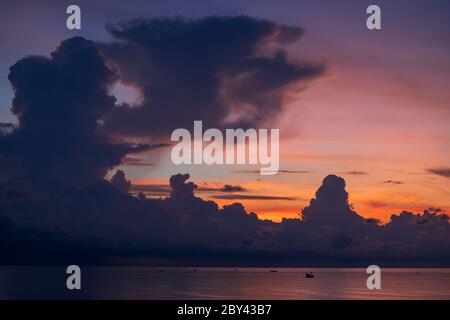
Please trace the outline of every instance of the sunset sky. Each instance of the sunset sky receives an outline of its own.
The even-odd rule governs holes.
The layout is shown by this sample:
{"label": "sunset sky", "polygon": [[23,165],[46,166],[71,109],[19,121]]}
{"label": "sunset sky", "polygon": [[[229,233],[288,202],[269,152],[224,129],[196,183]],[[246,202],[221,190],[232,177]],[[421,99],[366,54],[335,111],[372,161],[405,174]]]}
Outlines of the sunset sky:
{"label": "sunset sky", "polygon": [[[65,28],[65,9],[69,3],[65,1],[49,1],[43,4],[37,2],[11,1],[8,10],[0,10],[2,25],[0,34],[0,122],[16,121],[9,111],[14,93],[6,77],[9,67],[24,56],[32,54],[48,55],[63,39],[78,35],[97,41],[107,41],[111,38],[104,27],[105,23],[142,16],[151,17],[181,15],[187,17],[244,14],[306,29],[306,34],[297,42],[287,46],[289,59],[325,64],[326,72],[309,83],[301,92],[292,93],[286,100],[285,110],[274,121],[274,127],[280,128],[280,174],[273,176],[260,176],[258,166],[174,166],[170,160],[170,147],[139,155],[140,162],[122,165],[127,177],[137,185],[155,185],[164,188],[171,174],[190,173],[192,179],[198,186],[198,196],[216,201],[220,205],[236,202],[242,202],[247,210],[256,212],[259,217],[278,221],[283,217],[296,217],[307,204],[325,176],[332,173],[345,178],[351,202],[358,213],[365,217],[375,217],[387,222],[391,214],[404,210],[420,212],[431,206],[450,212],[450,89],[450,2],[434,0],[432,6],[426,1],[278,1],[276,6],[269,0],[230,1],[127,1],[123,3],[77,1],[82,11],[82,31],[70,31]],[[382,9],[382,31],[369,31],[365,26],[367,5],[377,3]],[[139,89],[117,84],[111,89],[119,102],[139,103]],[[243,188],[227,193],[219,192],[225,184]],[[151,192],[152,196],[166,196],[165,191]],[[152,143],[169,141],[169,137]]]}

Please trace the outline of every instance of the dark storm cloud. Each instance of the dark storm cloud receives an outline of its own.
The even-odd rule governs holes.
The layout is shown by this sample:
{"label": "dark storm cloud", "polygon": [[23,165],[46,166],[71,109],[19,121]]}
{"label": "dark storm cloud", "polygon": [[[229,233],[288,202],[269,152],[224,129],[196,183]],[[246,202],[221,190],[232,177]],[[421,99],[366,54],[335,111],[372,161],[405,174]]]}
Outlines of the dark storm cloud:
{"label": "dark storm cloud", "polygon": [[128,190],[129,192],[131,186],[131,182],[125,178],[125,172],[121,170],[117,170],[115,174],[112,176],[111,181],[112,186],[114,187],[119,191],[123,193],[128,193]]}
{"label": "dark storm cloud", "polygon": [[228,127],[257,127],[266,122],[275,118],[283,109],[283,101],[284,93],[297,84],[316,77],[322,74],[324,66],[300,62],[292,62],[286,57],[285,46],[298,40],[303,35],[303,29],[281,25],[269,21],[255,19],[244,16],[210,17],[198,19],[170,18],[139,19],[108,25],[108,30],[118,42],[97,44],[101,51],[118,69],[121,81],[139,89],[144,97],[141,106],[137,107],[124,104],[114,109],[104,118],[106,128],[113,132],[125,135],[146,136],[158,136],[167,139],[174,128],[191,128],[194,120],[202,120],[205,127],[223,128]]}
{"label": "dark storm cloud", "polygon": [[[103,178],[107,171],[120,163],[122,157],[129,152],[145,151],[148,147],[141,145],[116,144],[109,142],[107,138],[97,132],[97,120],[114,107],[115,99],[107,93],[108,87],[117,79],[115,74],[107,67],[92,41],[77,37],[62,42],[49,58],[41,56],[31,56],[21,59],[11,67],[8,77],[15,92],[11,110],[18,120],[18,127],[14,129],[9,128],[9,133],[0,135],[0,179],[26,176],[53,178],[70,183],[81,184],[93,182]],[[1,126],[4,133],[5,126]]]}
{"label": "dark storm cloud", "polygon": [[439,168],[433,168],[427,169],[428,172],[437,175],[445,177],[450,177],[450,168],[446,167],[441,167]]}

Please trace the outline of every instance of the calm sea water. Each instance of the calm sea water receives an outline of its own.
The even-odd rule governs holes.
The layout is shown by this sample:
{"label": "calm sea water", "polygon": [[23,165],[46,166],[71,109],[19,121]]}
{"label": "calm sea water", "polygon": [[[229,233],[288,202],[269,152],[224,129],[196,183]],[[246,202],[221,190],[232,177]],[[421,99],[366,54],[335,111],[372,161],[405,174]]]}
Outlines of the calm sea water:
{"label": "calm sea water", "polygon": [[[66,289],[66,278],[65,267],[0,267],[0,299],[46,299],[50,298],[67,299],[234,299],[446,299],[450,299],[450,269],[382,269],[381,290],[368,290],[366,286],[367,275],[364,269],[284,268],[275,269],[259,268],[161,268],[139,267],[87,267],[82,269],[82,291],[70,291]],[[313,272],[315,278],[305,278],[306,272]]]}

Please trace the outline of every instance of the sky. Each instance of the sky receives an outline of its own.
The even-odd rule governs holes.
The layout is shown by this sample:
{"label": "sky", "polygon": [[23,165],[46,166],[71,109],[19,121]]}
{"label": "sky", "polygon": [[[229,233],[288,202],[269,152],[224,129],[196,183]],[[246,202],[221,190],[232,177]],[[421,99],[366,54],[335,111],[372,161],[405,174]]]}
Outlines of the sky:
{"label": "sky", "polygon": [[[241,172],[255,168],[216,167],[212,168],[196,167],[176,168],[168,161],[169,151],[155,158],[151,153],[149,162],[157,162],[156,166],[127,166],[123,168],[129,177],[137,184],[157,183],[179,170],[190,172],[199,183],[213,184],[218,181],[245,187],[252,195],[271,194],[276,196],[296,198],[297,201],[272,200],[268,201],[243,201],[248,208],[265,218],[279,220],[283,217],[295,217],[313,195],[314,189],[326,174],[335,173],[346,177],[351,193],[351,201],[361,214],[387,220],[392,213],[404,210],[420,211],[429,207],[450,208],[448,176],[430,173],[428,169],[449,167],[450,149],[448,144],[450,112],[449,103],[450,64],[448,4],[444,1],[412,1],[378,2],[382,9],[382,31],[369,31],[365,27],[367,1],[318,1],[282,1],[275,4],[270,1],[192,1],[188,4],[182,1],[130,1],[126,6],[116,3],[88,2],[78,1],[82,11],[82,31],[70,31],[65,28],[65,1],[48,1],[38,5],[21,1],[1,4],[9,9],[0,12],[3,27],[0,32],[0,72],[5,76],[10,65],[23,56],[30,54],[48,54],[61,40],[78,34],[101,42],[110,38],[104,27],[106,22],[114,22],[138,16],[148,17],[181,15],[191,17],[209,15],[244,14],[305,28],[306,35],[288,48],[290,57],[325,62],[327,66],[326,74],[312,83],[288,105],[276,124],[281,129],[281,167],[286,170],[304,171],[308,173],[286,173],[271,177],[262,177],[257,174]],[[3,76],[0,80],[0,116],[3,123],[14,120],[9,110],[13,93],[7,79]],[[116,84],[115,94],[120,101],[139,101],[139,95],[135,90]],[[222,200],[223,205],[230,200]]]}
{"label": "sky", "polygon": [[[305,35],[283,46],[288,61],[300,61],[307,66],[323,65],[324,69],[295,90],[283,93],[282,110],[272,115],[267,114],[272,126],[280,129],[280,174],[272,176],[260,176],[257,166],[174,166],[170,160],[170,148],[164,147],[150,150],[131,156],[108,172],[106,177],[112,177],[119,167],[138,191],[144,190],[147,196],[156,198],[169,196],[168,177],[177,173],[189,173],[203,199],[215,201],[220,207],[238,201],[261,218],[280,222],[282,218],[298,218],[302,208],[306,207],[325,177],[331,173],[344,177],[352,206],[363,218],[373,217],[387,223],[392,214],[404,211],[420,212],[430,207],[450,211],[450,128],[448,124],[450,120],[450,37],[450,4],[446,1],[375,1],[382,9],[382,30],[371,31],[365,27],[367,6],[374,1],[248,1],[128,1],[124,3],[107,1],[77,1],[82,11],[82,30],[70,31],[65,28],[65,8],[71,3],[63,1],[2,1],[0,15],[0,122],[17,122],[10,111],[14,94],[7,76],[10,68],[17,60],[29,55],[48,55],[64,40],[74,36],[81,36],[97,42],[111,60],[116,58],[111,41],[119,41],[105,27],[105,23],[114,23],[140,17],[183,16],[189,18],[199,18],[207,16],[244,15],[293,27],[305,28]],[[142,104],[142,89],[137,88],[131,70],[128,78],[109,83],[111,92],[120,103]],[[156,144],[168,142],[169,135],[156,135],[151,131],[148,135],[132,136],[136,141]],[[235,186],[233,192],[222,192],[226,185]],[[153,119],[141,118],[151,123]]]}

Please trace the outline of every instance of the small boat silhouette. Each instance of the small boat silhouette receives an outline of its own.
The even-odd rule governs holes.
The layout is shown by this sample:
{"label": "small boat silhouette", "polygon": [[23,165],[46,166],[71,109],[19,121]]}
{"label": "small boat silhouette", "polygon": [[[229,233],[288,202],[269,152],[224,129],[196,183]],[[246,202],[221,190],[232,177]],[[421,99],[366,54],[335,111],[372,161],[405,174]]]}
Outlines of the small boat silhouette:
{"label": "small boat silhouette", "polygon": [[269,271],[273,273],[278,272],[277,270],[271,270]]}
{"label": "small boat silhouette", "polygon": [[314,278],[314,275],[311,273],[306,273],[305,276],[305,278]]}

